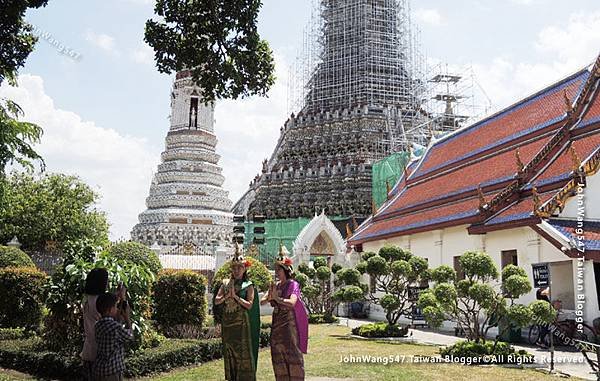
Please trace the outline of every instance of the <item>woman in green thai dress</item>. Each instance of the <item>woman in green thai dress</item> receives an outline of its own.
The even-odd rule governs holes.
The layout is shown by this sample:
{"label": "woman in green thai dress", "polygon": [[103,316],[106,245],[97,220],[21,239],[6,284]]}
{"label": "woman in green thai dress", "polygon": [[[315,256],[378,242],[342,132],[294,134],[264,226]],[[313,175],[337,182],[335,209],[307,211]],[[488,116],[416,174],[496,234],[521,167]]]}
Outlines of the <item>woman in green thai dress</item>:
{"label": "woman in green thai dress", "polygon": [[224,280],[215,299],[216,304],[224,304],[222,319],[222,337],[225,377],[229,381],[251,381],[256,380],[257,359],[258,354],[260,327],[260,319],[257,290],[248,278],[246,269],[250,266],[250,262],[243,259],[236,244],[236,252],[231,262],[232,277]]}

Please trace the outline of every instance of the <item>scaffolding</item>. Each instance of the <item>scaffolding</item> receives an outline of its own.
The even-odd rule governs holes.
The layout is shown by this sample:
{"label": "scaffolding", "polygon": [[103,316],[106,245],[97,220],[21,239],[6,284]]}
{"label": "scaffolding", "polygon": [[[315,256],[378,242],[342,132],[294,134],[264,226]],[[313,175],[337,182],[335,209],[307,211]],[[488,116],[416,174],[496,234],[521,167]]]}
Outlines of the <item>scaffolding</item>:
{"label": "scaffolding", "polygon": [[422,106],[426,99],[427,84],[425,59],[420,50],[418,29],[411,22],[409,0],[311,0],[311,20],[304,29],[302,48],[290,72],[288,86],[288,111],[315,114],[342,112],[362,108],[364,113],[385,116],[386,134],[378,143],[377,151],[386,154],[406,149],[412,142],[426,145],[430,137],[430,131],[414,130],[414,126],[426,123],[429,117]]}
{"label": "scaffolding", "polygon": [[488,114],[492,108],[491,101],[477,80],[471,66],[449,69],[447,64],[438,63],[430,69],[427,94],[427,101],[424,106],[430,116],[428,123],[435,132],[435,137],[439,137],[444,134],[475,122]]}

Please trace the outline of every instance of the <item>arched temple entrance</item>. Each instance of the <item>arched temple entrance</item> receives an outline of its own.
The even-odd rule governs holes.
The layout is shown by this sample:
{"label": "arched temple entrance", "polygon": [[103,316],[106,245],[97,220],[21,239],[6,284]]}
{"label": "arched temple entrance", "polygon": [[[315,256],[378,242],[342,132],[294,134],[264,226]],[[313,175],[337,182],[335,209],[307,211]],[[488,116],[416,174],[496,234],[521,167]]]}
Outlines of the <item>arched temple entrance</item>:
{"label": "arched temple entrance", "polygon": [[292,249],[292,258],[296,265],[309,262],[311,256],[324,256],[329,258],[330,263],[337,263],[345,267],[350,266],[350,262],[345,253],[345,242],[342,236],[335,226],[323,212],[319,215],[314,217],[301,231],[294,242]]}

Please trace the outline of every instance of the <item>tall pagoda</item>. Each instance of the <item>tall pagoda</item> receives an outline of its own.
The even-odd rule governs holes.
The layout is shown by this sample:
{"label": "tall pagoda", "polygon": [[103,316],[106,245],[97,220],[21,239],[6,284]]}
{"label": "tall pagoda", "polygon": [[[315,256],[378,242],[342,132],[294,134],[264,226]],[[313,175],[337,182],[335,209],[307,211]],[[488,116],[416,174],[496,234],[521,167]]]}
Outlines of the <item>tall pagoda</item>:
{"label": "tall pagoda", "polygon": [[281,135],[271,156],[263,162],[261,172],[253,180],[248,191],[234,207],[235,214],[263,215],[268,219],[310,218],[323,210],[328,216],[345,218],[350,222],[352,217],[360,219],[371,214],[371,178],[372,164],[394,152],[410,149],[412,143],[426,145],[431,136],[431,131],[420,127],[427,118],[421,107],[424,83],[415,76],[408,16],[407,0],[320,0],[319,58],[307,83],[303,103],[298,113],[290,116],[281,129]]}
{"label": "tall pagoda", "polygon": [[166,136],[165,150],[161,155],[161,162],[153,179],[146,202],[147,209],[139,215],[139,223],[135,225],[131,233],[132,239],[150,245],[160,245],[160,253],[170,253],[180,247],[196,247],[200,251],[210,253],[215,247],[227,245],[232,229],[231,202],[228,197],[228,192],[222,188],[224,177],[221,173],[222,169],[218,164],[219,156],[215,151],[217,140],[214,130],[214,104],[203,104],[200,100],[200,90],[193,82],[189,71],[177,72],[171,96],[171,107],[170,128]]}

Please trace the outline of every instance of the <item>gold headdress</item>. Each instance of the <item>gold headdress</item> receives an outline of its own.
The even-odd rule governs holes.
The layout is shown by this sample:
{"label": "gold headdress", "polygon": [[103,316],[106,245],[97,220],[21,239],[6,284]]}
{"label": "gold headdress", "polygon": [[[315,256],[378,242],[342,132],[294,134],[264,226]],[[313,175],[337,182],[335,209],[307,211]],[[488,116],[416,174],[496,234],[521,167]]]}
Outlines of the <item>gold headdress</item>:
{"label": "gold headdress", "polygon": [[234,254],[232,260],[232,264],[241,263],[246,267],[246,268],[251,266],[251,262],[248,260],[244,258],[242,249],[236,241],[235,243],[235,249]]}
{"label": "gold headdress", "polygon": [[293,265],[292,267],[293,262],[291,258],[289,258],[289,254],[290,254],[286,247],[281,243],[280,244],[279,255],[278,260],[274,263],[284,269],[293,273]]}

